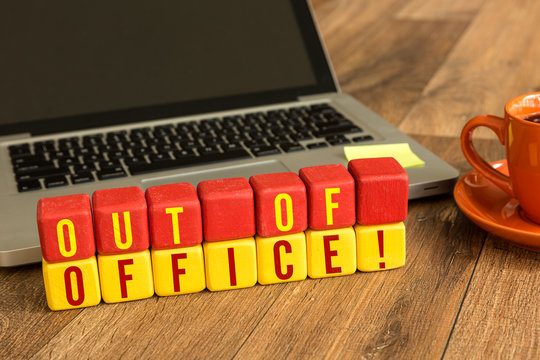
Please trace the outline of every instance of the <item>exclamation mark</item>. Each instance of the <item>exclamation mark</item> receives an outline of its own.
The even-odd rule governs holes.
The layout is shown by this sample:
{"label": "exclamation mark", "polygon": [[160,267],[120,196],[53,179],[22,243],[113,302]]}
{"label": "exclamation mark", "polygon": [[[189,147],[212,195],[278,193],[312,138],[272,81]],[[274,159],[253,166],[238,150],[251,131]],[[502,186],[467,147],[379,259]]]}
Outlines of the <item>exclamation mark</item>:
{"label": "exclamation mark", "polygon": [[228,252],[229,271],[230,277],[230,285],[233,286],[237,286],[236,270],[234,248],[227,248]]}
{"label": "exclamation mark", "polygon": [[[383,230],[379,230],[377,231],[379,250],[379,256],[382,258],[384,258],[384,239]],[[381,269],[385,269],[385,262],[379,262],[379,268]]]}

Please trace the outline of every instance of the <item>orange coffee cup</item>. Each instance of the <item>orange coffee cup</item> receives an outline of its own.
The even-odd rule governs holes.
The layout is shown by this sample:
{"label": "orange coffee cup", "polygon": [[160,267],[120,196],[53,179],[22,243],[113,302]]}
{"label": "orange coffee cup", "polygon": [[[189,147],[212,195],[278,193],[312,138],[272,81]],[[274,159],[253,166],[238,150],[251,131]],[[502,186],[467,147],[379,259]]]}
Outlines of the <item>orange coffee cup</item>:
{"label": "orange coffee cup", "polygon": [[[536,223],[540,223],[540,123],[534,122],[534,120],[540,121],[540,92],[520,96],[511,100],[505,105],[505,118],[489,115],[481,115],[469,120],[462,130],[461,137],[462,150],[468,162],[486,178],[511,196],[518,200],[522,209],[527,217]],[[476,152],[472,143],[472,133],[478,126],[485,126],[495,132],[501,143],[506,149],[506,155],[509,172],[509,176],[504,175],[493,168]]]}

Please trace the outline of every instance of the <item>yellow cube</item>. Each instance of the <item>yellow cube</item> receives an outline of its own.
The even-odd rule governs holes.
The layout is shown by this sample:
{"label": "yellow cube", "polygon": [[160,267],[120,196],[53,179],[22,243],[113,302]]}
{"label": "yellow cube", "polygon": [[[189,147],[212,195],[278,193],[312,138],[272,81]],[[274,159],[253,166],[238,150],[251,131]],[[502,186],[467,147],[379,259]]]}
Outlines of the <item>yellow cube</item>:
{"label": "yellow cube", "polygon": [[357,240],[357,257],[358,269],[365,272],[391,269],[403,266],[405,263],[406,254],[405,235],[405,226],[403,222],[398,223],[368,226],[359,225],[355,225],[355,229]]}
{"label": "yellow cube", "polygon": [[210,291],[216,291],[250,287],[255,285],[257,281],[256,250],[255,240],[252,236],[247,238],[223,241],[203,242],[207,287]]}
{"label": "yellow cube", "polygon": [[113,255],[98,255],[98,261],[99,271],[103,300],[107,303],[115,303],[142,299],[150,297],[154,294],[154,290],[150,252],[148,249],[140,252],[128,253]]}
{"label": "yellow cube", "polygon": [[257,258],[258,282],[262,285],[302,280],[307,277],[306,242],[304,231],[299,233],[267,238],[256,235]]}
{"label": "yellow cube", "polygon": [[307,250],[307,267],[308,275],[312,278],[318,278],[338,276],[353,274],[356,270],[356,245],[354,229],[351,227],[317,231],[315,230],[306,230]]}
{"label": "yellow cube", "polygon": [[47,301],[48,305],[51,310],[61,310],[93,306],[99,304],[101,300],[101,296],[96,256],[84,259],[72,261],[54,263],[50,263],[42,258],[42,267]]}
{"label": "yellow cube", "polygon": [[198,245],[180,248],[161,250],[151,250],[152,263],[155,293],[160,296],[165,296],[199,292],[206,288],[204,264],[202,245]]}

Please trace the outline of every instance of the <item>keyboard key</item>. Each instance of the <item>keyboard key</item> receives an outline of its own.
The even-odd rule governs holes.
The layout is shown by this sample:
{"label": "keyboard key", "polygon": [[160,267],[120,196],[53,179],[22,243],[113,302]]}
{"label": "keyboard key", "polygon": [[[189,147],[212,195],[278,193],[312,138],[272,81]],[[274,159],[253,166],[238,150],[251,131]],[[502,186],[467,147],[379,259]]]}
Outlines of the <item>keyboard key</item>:
{"label": "keyboard key", "polygon": [[307,148],[310,149],[314,149],[326,147],[328,146],[327,143],[323,142],[320,142],[316,143],[312,143],[307,145]]}
{"label": "keyboard key", "polygon": [[309,131],[303,131],[295,134],[290,135],[291,139],[295,141],[299,141],[312,139],[313,137],[310,133]]}
{"label": "keyboard key", "polygon": [[135,157],[142,157],[145,155],[154,154],[154,151],[149,147],[141,147],[137,148],[131,149],[132,155]]}
{"label": "keyboard key", "polygon": [[214,145],[213,146],[199,147],[197,150],[200,156],[204,156],[220,154],[220,151],[218,147]]}
{"label": "keyboard key", "polygon": [[79,139],[78,137],[71,137],[67,138],[63,138],[58,140],[58,146],[59,150],[64,150],[75,149],[80,148]]}
{"label": "keyboard key", "polygon": [[15,175],[16,180],[20,180],[37,179],[41,178],[54,177],[60,175],[65,175],[69,173],[69,169],[66,167],[55,168],[53,167],[51,168],[40,168],[36,170],[32,171],[25,172]]}
{"label": "keyboard key", "polygon": [[333,126],[325,127],[319,130],[320,131],[315,131],[313,135],[318,138],[323,137],[328,137],[326,136],[345,134],[357,132],[362,132],[362,129],[358,127],[355,125],[350,125],[346,124],[346,125]]}
{"label": "keyboard key", "polygon": [[83,141],[82,141],[84,146],[87,147],[97,146],[104,145],[103,135],[101,134],[93,134],[95,135],[91,135],[83,136]]}
{"label": "keyboard key", "polygon": [[149,161],[153,163],[156,162],[165,162],[173,160],[169,153],[157,153],[159,154],[155,154],[149,155]]}
{"label": "keyboard key", "polygon": [[46,188],[50,188],[64,186],[68,185],[68,182],[65,176],[52,176],[44,179],[44,183]]}
{"label": "keyboard key", "polygon": [[180,144],[180,148],[185,150],[192,149],[193,149],[199,146],[200,145],[198,141],[180,141],[179,146]]}
{"label": "keyboard key", "polygon": [[109,152],[108,151],[107,156],[109,159],[110,160],[117,160],[122,159],[128,156],[127,152],[123,150],[118,150],[116,151]]}
{"label": "keyboard key", "polygon": [[110,167],[102,168],[102,170],[97,171],[96,174],[99,180],[104,180],[114,178],[123,177],[127,176],[127,175],[122,167],[123,166],[118,166],[114,167]]}
{"label": "keyboard key", "polygon": [[283,151],[288,152],[301,151],[306,149],[303,146],[296,142],[290,142],[288,143],[283,143],[279,145]]}
{"label": "keyboard key", "polygon": [[326,141],[332,145],[334,146],[339,145],[347,144],[351,142],[351,141],[344,136],[342,135],[338,135],[340,136],[336,136],[326,137]]}
{"label": "keyboard key", "polygon": [[281,151],[273,145],[267,145],[263,146],[259,146],[251,147],[250,150],[256,157],[265,156],[279,154],[281,153]]}
{"label": "keyboard key", "polygon": [[262,140],[244,140],[243,143],[246,147],[250,148],[257,147],[263,147],[269,145]]}
{"label": "keyboard key", "polygon": [[176,150],[172,152],[174,157],[176,158],[180,158],[197,157],[193,149],[188,149],[184,150]]}
{"label": "keyboard key", "polygon": [[88,172],[95,171],[96,168],[94,164],[93,163],[91,164],[76,164],[73,166],[73,170],[76,174]]}
{"label": "keyboard key", "polygon": [[373,140],[373,137],[370,135],[365,135],[356,137],[352,138],[353,142],[362,142],[366,141]]}
{"label": "keyboard key", "polygon": [[100,169],[115,168],[119,166],[121,167],[121,165],[119,161],[117,160],[112,160],[106,161],[108,160],[104,160],[97,162],[97,166],[98,165]]}
{"label": "keyboard key", "polygon": [[84,163],[92,163],[104,160],[105,159],[103,154],[101,153],[97,154],[95,153],[93,154],[87,154],[82,156],[82,159]]}
{"label": "keyboard key", "polygon": [[85,171],[87,172],[80,172],[76,174],[70,176],[71,181],[73,184],[77,184],[91,182],[95,180],[91,172],[89,171]]}
{"label": "keyboard key", "polygon": [[56,167],[52,161],[37,161],[39,162],[20,163],[16,164],[13,166],[15,174],[22,174],[36,171],[41,170],[52,169]]}
{"label": "keyboard key", "polygon": [[34,143],[33,148],[34,146],[34,153],[41,153],[46,152],[55,151],[55,143],[52,139],[48,141],[42,141]]}
{"label": "keyboard key", "polygon": [[41,189],[41,185],[38,179],[32,179],[30,180],[24,180],[18,181],[17,187],[19,192],[23,192]]}
{"label": "keyboard key", "polygon": [[14,158],[12,158],[12,163],[16,168],[16,166],[25,164],[25,165],[43,162],[46,161],[44,156],[41,154],[37,154],[39,155],[22,155],[18,157]]}
{"label": "keyboard key", "polygon": [[61,166],[66,166],[71,165],[80,164],[78,158],[74,157],[68,157],[64,158],[58,159],[58,165]]}
{"label": "keyboard key", "polygon": [[232,151],[243,150],[243,147],[238,143],[230,143],[228,144],[224,144],[220,145],[220,146],[223,151],[224,152],[228,152]]}
{"label": "keyboard key", "polygon": [[21,156],[27,156],[31,154],[30,147],[28,143],[24,143],[26,144],[14,145],[9,146],[9,152],[11,157],[13,158]]}
{"label": "keyboard key", "polygon": [[74,149],[73,152],[74,156],[84,156],[90,154],[97,154],[93,147],[83,147],[85,148]]}
{"label": "keyboard key", "polygon": [[147,163],[147,162],[144,157],[129,157],[125,159],[124,160],[125,164],[129,167],[130,165],[135,164],[143,164]]}

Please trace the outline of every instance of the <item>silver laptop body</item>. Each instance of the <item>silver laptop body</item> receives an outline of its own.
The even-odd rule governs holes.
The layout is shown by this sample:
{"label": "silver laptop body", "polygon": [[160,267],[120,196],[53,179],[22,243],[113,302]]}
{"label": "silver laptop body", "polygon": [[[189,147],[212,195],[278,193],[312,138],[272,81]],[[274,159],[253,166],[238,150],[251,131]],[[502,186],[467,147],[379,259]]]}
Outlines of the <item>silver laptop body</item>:
{"label": "silver laptop body", "polygon": [[[180,182],[198,183],[203,180],[241,176],[246,177],[257,174],[288,171],[296,172],[303,167],[338,163],[347,164],[342,146],[409,142],[412,151],[425,161],[425,166],[406,168],[410,181],[410,199],[450,192],[458,175],[457,171],[350,96],[340,93],[315,27],[309,5],[302,1],[269,1],[256,5],[250,1],[237,1],[225,2],[230,9],[223,8],[219,1],[207,2],[200,1],[186,7],[197,7],[194,17],[215,18],[218,14],[226,15],[229,22],[240,21],[230,17],[238,14],[238,19],[243,19],[250,14],[256,16],[253,6],[264,7],[260,11],[261,18],[274,16],[283,27],[289,17],[300,27],[312,68],[319,83],[311,86],[304,94],[296,94],[288,88],[281,91],[271,90],[261,96],[258,89],[251,94],[234,94],[223,99],[232,99],[231,104],[241,103],[243,98],[249,99],[243,107],[230,106],[221,99],[196,99],[182,100],[177,103],[199,104],[196,112],[185,111],[185,107],[180,106],[167,112],[157,106],[164,116],[156,116],[142,105],[111,114],[120,114],[125,121],[110,120],[105,111],[82,114],[77,113],[72,117],[63,115],[51,120],[40,121],[36,118],[11,120],[6,118],[6,125],[0,124],[0,266],[14,266],[42,261],[36,222],[36,203],[40,198],[79,193],[93,194],[94,190],[130,186],[138,186],[144,189],[151,186]],[[293,141],[301,145],[302,150],[286,152],[281,146],[276,146],[278,151],[258,152],[248,146],[249,135],[242,135],[246,141],[238,141],[249,156],[164,168],[132,175],[124,159],[118,160],[126,176],[100,179],[97,175],[98,167],[91,171],[93,181],[75,184],[69,174],[65,184],[58,186],[45,177],[39,178],[40,190],[22,191],[14,171],[14,149],[29,144],[33,156],[34,144],[54,143],[57,148],[59,139],[82,138],[95,135],[120,132],[131,136],[134,129],[174,128],[173,133],[179,135],[183,124],[194,124],[204,135],[203,120],[214,119],[232,119],[253,114],[271,114],[290,109],[310,109],[327,104],[361,130],[299,139]],[[264,20],[245,25],[265,28]],[[204,111],[205,103],[212,104],[211,111]],[[279,93],[287,93],[288,99],[281,99]],[[146,112],[150,113],[150,119],[139,115]],[[284,128],[282,136],[291,139]],[[101,122],[91,120],[94,113]],[[158,151],[159,144],[154,144],[152,150]],[[167,141],[177,148],[169,136]],[[215,12],[207,13],[213,5]],[[213,129],[213,136],[221,136]],[[46,132],[48,123],[52,131]],[[73,171],[73,165],[69,164],[69,171]],[[141,156],[149,161],[148,154]],[[263,104],[265,95],[269,101]],[[193,33],[203,30],[194,28]],[[222,144],[217,149],[223,152]],[[322,77],[325,84],[319,84]],[[294,28],[285,31],[298,31]],[[95,9],[97,16],[101,12]],[[2,91],[7,92],[7,85]]]}

